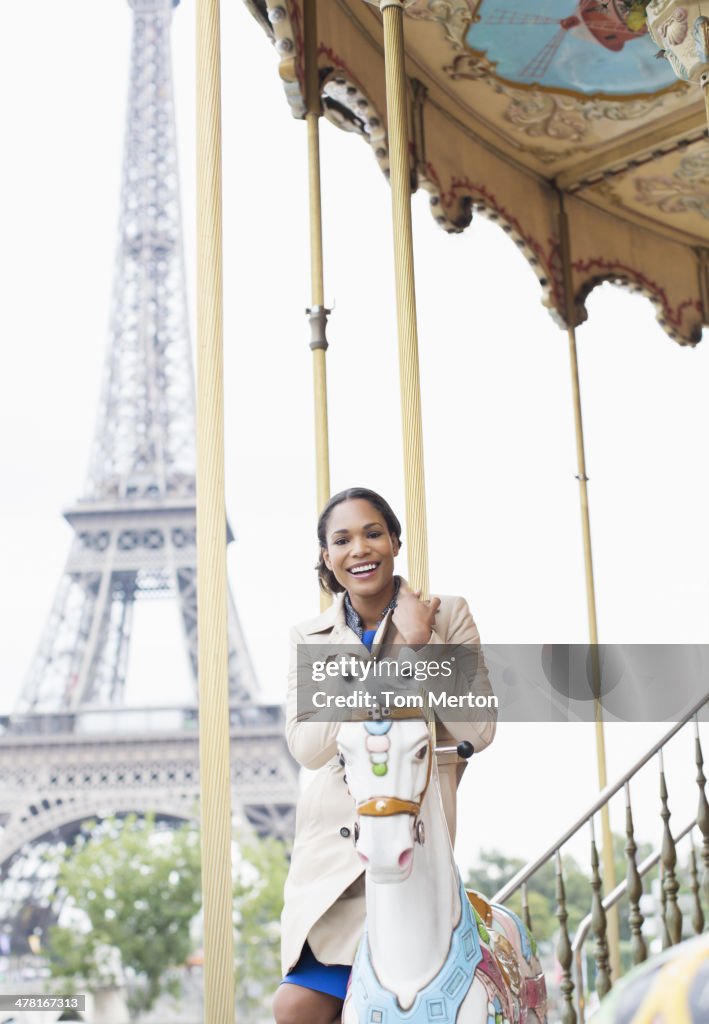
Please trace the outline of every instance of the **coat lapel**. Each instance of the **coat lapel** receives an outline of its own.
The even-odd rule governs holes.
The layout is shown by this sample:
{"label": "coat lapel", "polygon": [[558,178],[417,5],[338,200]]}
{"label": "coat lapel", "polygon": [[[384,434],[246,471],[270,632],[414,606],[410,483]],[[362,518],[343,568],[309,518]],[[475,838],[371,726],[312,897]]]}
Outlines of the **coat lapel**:
{"label": "coat lapel", "polygon": [[[369,653],[356,635],[346,624],[344,609],[344,593],[336,594],[331,606],[319,616],[307,623],[303,630],[305,636],[312,637],[312,643],[324,643],[344,645],[356,644],[356,654],[367,659]],[[373,647],[382,643],[388,629],[392,616],[393,611],[389,610],[379,625],[373,643]],[[401,576],[401,588],[408,587],[408,582]]]}
{"label": "coat lapel", "polygon": [[333,603],[326,611],[306,625],[303,631],[306,638],[312,638],[311,643],[346,644],[355,644],[360,645],[359,637],[346,625],[344,610],[344,594],[335,595]]}

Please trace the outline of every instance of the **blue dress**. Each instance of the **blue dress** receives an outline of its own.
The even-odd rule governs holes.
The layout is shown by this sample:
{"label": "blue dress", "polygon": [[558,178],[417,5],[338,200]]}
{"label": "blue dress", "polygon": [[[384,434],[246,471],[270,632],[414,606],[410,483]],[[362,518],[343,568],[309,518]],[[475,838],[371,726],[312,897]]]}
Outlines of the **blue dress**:
{"label": "blue dress", "polygon": [[[338,964],[330,965],[323,964],[317,960],[306,941],[298,962],[286,976],[281,983],[293,984],[331,995],[344,1000],[351,971],[351,966]],[[371,651],[376,629],[363,631],[362,640],[367,649]]]}

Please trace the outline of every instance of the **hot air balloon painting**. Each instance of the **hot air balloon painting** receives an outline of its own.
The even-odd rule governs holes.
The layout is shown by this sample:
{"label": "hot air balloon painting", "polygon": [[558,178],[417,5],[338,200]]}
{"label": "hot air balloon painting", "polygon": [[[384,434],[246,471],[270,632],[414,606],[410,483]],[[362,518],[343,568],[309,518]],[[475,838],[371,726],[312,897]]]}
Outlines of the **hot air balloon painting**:
{"label": "hot air balloon painting", "polygon": [[470,49],[495,64],[494,75],[507,83],[562,90],[587,96],[605,95],[609,97],[650,94],[673,85],[675,78],[667,62],[656,58],[657,48],[648,34],[644,23],[638,28],[628,26],[629,5],[621,0],[533,0],[518,6],[508,0],[483,0],[477,10],[477,18],[468,31],[466,42]]}

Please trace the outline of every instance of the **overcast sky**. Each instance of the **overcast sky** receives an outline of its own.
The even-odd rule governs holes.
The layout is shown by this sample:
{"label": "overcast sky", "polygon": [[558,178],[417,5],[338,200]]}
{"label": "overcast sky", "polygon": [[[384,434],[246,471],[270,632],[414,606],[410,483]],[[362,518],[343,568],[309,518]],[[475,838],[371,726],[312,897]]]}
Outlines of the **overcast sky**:
{"label": "overcast sky", "polygon": [[[124,0],[37,1],[5,6],[0,44],[4,158],[0,193],[3,371],[0,382],[3,512],[0,711],[13,707],[64,565],[72,534],[60,512],[82,494],[107,330],[118,212],[131,16]],[[465,594],[487,642],[584,642],[588,639],[567,341],[542,306],[536,276],[501,229],[478,216],[463,236],[447,236],[432,220],[425,195],[414,197],[414,217],[432,591]],[[284,695],[288,626],[317,613],[314,470],[309,329],[302,311],[309,302],[305,128],[290,116],[271,45],[240,2],[223,4],[226,421],[227,504],[236,539],[229,552],[230,581],[263,689],[274,700]],[[685,643],[709,641],[707,438],[707,348],[682,349],[662,334],[649,301],[604,284],[589,300],[590,322],[578,332],[601,641]],[[327,303],[333,306],[328,361],[333,491],[356,484],[380,490],[404,517],[388,185],[364,141],[323,124],[322,141]],[[592,730],[583,726],[507,726],[462,783],[459,860],[466,867],[481,844],[531,856],[568,823],[594,795],[595,771]],[[173,46],[190,311],[194,315],[194,8],[187,0],[174,13]],[[172,699],[187,670],[175,657],[176,613],[167,607],[138,615],[131,690],[155,702]],[[608,731],[610,776],[620,772],[663,726],[621,726]],[[696,795],[688,777],[671,792],[678,827],[693,810]],[[639,814],[646,836],[655,835],[656,780],[642,790],[648,815]],[[676,758],[692,769],[686,745]],[[399,569],[406,574],[406,545]]]}

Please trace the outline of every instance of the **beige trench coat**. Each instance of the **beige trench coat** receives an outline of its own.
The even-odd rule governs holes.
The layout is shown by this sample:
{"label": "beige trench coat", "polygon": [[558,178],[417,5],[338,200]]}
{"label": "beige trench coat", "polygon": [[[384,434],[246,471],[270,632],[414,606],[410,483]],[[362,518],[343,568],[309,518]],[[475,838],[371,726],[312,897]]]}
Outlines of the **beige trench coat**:
{"label": "beige trench coat", "polygon": [[[299,720],[297,712],[297,644],[338,644],[348,648],[359,658],[369,658],[369,652],[345,622],[342,593],[322,615],[292,628],[286,719],[286,737],[291,753],[302,766],[318,772],[299,798],[296,811],[296,830],[289,873],[285,885],[281,948],[283,974],[287,973],[299,958],[306,938],[315,956],[325,964],[352,964],[363,926],[365,911],[363,871],[351,835],[355,816],[352,798],[348,793],[335,742],[340,723]],[[440,596],[440,602],[430,643],[478,645],[480,636],[466,601],[461,597]],[[469,740],[478,753],[492,741],[495,731],[494,711],[470,711],[470,720],[438,725],[437,739],[440,744]],[[438,755],[439,782],[451,837],[455,835],[455,789],[467,764],[454,754]],[[474,691],[481,694],[493,693],[481,658],[474,676]],[[390,611],[380,624],[373,645],[383,642],[392,615]],[[458,681],[466,693],[472,689],[469,678]]]}

